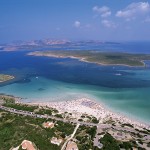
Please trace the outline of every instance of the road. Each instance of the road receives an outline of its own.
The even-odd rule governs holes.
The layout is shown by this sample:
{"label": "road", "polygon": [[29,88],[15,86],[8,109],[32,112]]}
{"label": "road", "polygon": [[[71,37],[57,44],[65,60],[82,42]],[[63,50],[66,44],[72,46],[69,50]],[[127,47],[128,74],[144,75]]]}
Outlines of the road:
{"label": "road", "polygon": [[7,107],[0,105],[0,109],[13,113],[27,116],[34,117],[38,118],[53,119],[57,121],[62,121],[64,122],[78,124],[88,126],[97,126],[97,128],[102,129],[108,129],[113,128],[117,130],[120,130],[129,132],[133,132],[138,133],[134,128],[132,129],[133,128],[118,127],[113,126],[109,124],[98,124],[85,122],[81,122],[76,120],[71,120],[62,118],[58,118],[54,116],[44,115],[36,114],[32,112],[27,111],[19,110],[13,108]]}
{"label": "road", "polygon": [[81,124],[77,124],[75,129],[74,130],[74,131],[71,135],[65,142],[62,147],[61,150],[65,150],[66,148],[67,143],[73,138],[76,132],[80,125]]}
{"label": "road", "polygon": [[[58,118],[54,116],[44,115],[36,114],[33,112],[26,111],[14,109],[14,108],[7,107],[0,105],[0,109],[13,113],[27,116],[34,117],[38,118],[53,119],[57,121],[61,121],[71,123],[83,125],[90,126],[97,126],[97,128],[103,129],[105,128],[109,129],[107,128],[112,128],[112,127],[112,125],[108,124],[98,124],[86,122],[82,122],[75,120],[71,120],[62,118]],[[125,130],[127,131],[130,129],[123,128],[119,128],[121,130]],[[113,128],[117,128],[119,127],[113,127]],[[133,133],[133,130],[132,131]]]}
{"label": "road", "polygon": [[[36,114],[32,112],[27,111],[19,110],[13,108],[7,107],[0,105],[0,109],[3,110],[16,114],[17,114],[33,117],[38,118],[53,119],[57,121],[61,121],[64,122],[77,124],[77,125],[72,135],[67,139],[62,148],[64,148],[61,150],[65,150],[63,149],[65,148],[67,143],[72,139],[76,132],[79,126],[79,125],[92,126],[97,126],[98,129],[109,129],[114,128],[116,130],[120,130],[128,132],[133,132],[138,133],[134,128],[132,129],[133,128],[128,129],[130,128],[120,127],[115,127],[109,124],[98,124],[85,122],[81,122],[76,120],[72,120],[60,118],[58,118],[54,116],[44,115]],[[145,135],[144,133],[140,133],[140,134]]]}
{"label": "road", "polygon": [[60,118],[58,118],[54,116],[44,115],[36,114],[32,112],[27,111],[19,110],[13,108],[2,106],[0,106],[0,109],[13,113],[23,115],[32,117],[41,118],[50,119],[48,118],[53,119],[57,121],[61,121],[71,123],[83,125],[90,126],[96,126],[99,124],[85,122],[81,122],[76,120],[71,120]]}

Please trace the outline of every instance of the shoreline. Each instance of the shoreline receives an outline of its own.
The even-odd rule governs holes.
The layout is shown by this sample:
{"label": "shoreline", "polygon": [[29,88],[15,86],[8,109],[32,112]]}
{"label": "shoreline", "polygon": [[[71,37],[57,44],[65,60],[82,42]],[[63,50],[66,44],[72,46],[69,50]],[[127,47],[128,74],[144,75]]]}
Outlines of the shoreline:
{"label": "shoreline", "polygon": [[90,99],[90,100],[95,102],[102,106],[104,109],[110,112],[119,116],[121,116],[126,118],[132,121],[139,122],[137,123],[146,124],[144,125],[149,126],[150,129],[150,122],[147,120],[143,120],[140,118],[138,118],[138,117],[131,114],[125,111],[122,111],[118,109],[115,107],[114,108],[109,106],[105,103],[99,100],[93,99],[95,100],[91,99],[93,100]]}
{"label": "shoreline", "polygon": [[86,58],[82,57],[68,56],[60,56],[62,55],[58,56],[53,54],[45,54],[47,55],[41,54],[39,54],[35,53],[40,51],[37,51],[33,52],[27,53],[28,56],[33,56],[38,57],[36,56],[41,57],[39,56],[43,57],[47,57],[60,58],[67,58],[76,59],[82,62],[91,63],[100,65],[105,66],[118,66],[133,67],[145,67],[146,65],[145,61],[144,63],[145,60],[141,60],[140,62],[144,65],[140,66],[135,66],[124,64],[108,64],[96,62],[94,62],[86,60]]}
{"label": "shoreline", "polygon": [[10,98],[14,98],[15,102],[17,103],[24,104],[41,106],[45,106],[56,109],[63,113],[66,112],[78,114],[86,114],[91,115],[102,121],[112,118],[115,122],[128,123],[134,125],[134,127],[141,128],[145,128],[150,130],[150,123],[149,123],[146,121],[138,119],[137,118],[133,116],[129,116],[128,114],[124,114],[120,111],[118,110],[117,112],[109,107],[104,103],[100,101],[98,101],[93,98],[78,98],[70,100],[58,101],[48,101],[42,102],[38,101],[42,99],[38,98],[36,102],[36,98],[32,103],[32,99],[24,98],[12,95],[9,95],[1,93],[0,96],[8,97]]}
{"label": "shoreline", "polygon": [[97,102],[96,100],[92,100],[87,98],[82,98],[80,99],[79,99],[63,101],[55,102],[57,101],[47,102],[22,102],[21,100],[21,103],[26,104],[32,105],[45,106],[57,109],[58,110],[63,113],[66,112],[78,114],[85,114],[92,115],[98,119],[100,119],[100,123],[101,122],[105,120],[110,119],[112,118],[115,122],[128,123],[132,125],[137,128],[143,128],[150,129],[150,124],[140,121],[132,117],[129,117],[120,113],[115,112],[106,107],[105,108],[105,104],[101,104],[101,102]]}

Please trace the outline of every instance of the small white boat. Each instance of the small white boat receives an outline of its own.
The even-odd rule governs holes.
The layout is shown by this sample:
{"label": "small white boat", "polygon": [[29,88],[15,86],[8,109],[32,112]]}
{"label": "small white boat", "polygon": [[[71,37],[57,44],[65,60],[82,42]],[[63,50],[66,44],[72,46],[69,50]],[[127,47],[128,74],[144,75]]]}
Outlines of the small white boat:
{"label": "small white boat", "polygon": [[114,74],[117,76],[121,76],[123,74],[119,73]]}

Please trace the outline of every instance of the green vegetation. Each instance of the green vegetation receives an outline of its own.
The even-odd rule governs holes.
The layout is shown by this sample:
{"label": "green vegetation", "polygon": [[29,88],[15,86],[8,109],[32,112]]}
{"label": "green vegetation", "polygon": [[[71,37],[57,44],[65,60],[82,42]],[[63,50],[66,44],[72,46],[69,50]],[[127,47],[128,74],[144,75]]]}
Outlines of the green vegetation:
{"label": "green vegetation", "polygon": [[129,142],[124,142],[118,146],[121,146],[119,147],[124,149],[127,150],[131,150],[132,148],[132,144]]}
{"label": "green vegetation", "polygon": [[143,144],[143,143],[141,139],[138,139],[138,144],[139,142],[142,146]]}
{"label": "green vegetation", "polygon": [[99,123],[99,119],[98,121],[97,118],[93,117],[92,120],[93,123]]}
{"label": "green vegetation", "polygon": [[150,130],[149,130],[145,128],[142,128],[145,130],[149,132],[150,134]]}
{"label": "green vegetation", "polygon": [[40,109],[36,112],[34,113],[42,115],[47,114],[48,115],[52,115],[52,112],[54,112],[50,109]]}
{"label": "green vegetation", "polygon": [[83,115],[82,114],[81,118],[85,118],[87,116]]}
{"label": "green vegetation", "polygon": [[54,113],[58,113],[58,110],[57,110],[53,108],[49,108],[45,107],[47,108],[40,108],[35,111],[36,114],[45,115],[43,114],[52,115]]}
{"label": "green vegetation", "polygon": [[55,117],[59,118],[63,118],[64,117],[60,114],[56,114]]}
{"label": "green vegetation", "polygon": [[145,130],[134,129],[137,131],[144,134],[150,134],[148,130],[144,129]]}
{"label": "green vegetation", "polygon": [[0,150],[8,150],[12,147],[17,147],[24,139],[29,140],[33,142],[39,148],[37,149],[44,150],[52,149],[55,150],[60,150],[60,147],[57,146],[50,143],[50,139],[54,136],[55,136],[55,131],[57,131],[57,128],[53,129],[47,129],[43,128],[42,124],[45,120],[46,119],[33,118],[26,116],[16,115],[5,112],[1,112],[0,125]]}
{"label": "green vegetation", "polygon": [[97,148],[94,148],[93,143],[93,141],[92,143],[94,136],[95,138],[96,131],[96,127],[89,127],[82,125],[84,126],[81,126],[79,127],[75,136],[77,140],[77,143],[79,150],[87,150],[91,149],[94,150],[94,149],[96,150]]}
{"label": "green vegetation", "polygon": [[147,150],[145,148],[139,147],[138,146],[138,150]]}
{"label": "green vegetation", "polygon": [[28,111],[33,112],[36,108],[37,110],[38,106],[33,106],[25,104],[23,104],[17,103],[19,104],[15,103],[16,104],[12,103],[6,103],[2,105],[8,107],[13,108],[19,110]]}
{"label": "green vegetation", "polygon": [[126,126],[129,127],[134,128],[133,125],[129,124],[125,123],[127,124],[122,124],[122,127]]}
{"label": "green vegetation", "polygon": [[[61,133],[60,134],[60,136],[65,136],[63,135],[67,136],[71,135],[73,133],[75,126],[69,123],[65,123],[61,121],[57,121],[57,126],[56,124],[57,132]],[[58,135],[58,134],[57,133],[57,135]]]}
{"label": "green vegetation", "polygon": [[107,65],[120,65],[137,66],[144,66],[143,60],[150,60],[150,55],[142,54],[138,54],[120,53],[111,53],[107,52],[107,53],[89,50],[57,50],[53,51],[43,51],[45,52],[38,51],[29,53],[29,55],[41,56],[58,57],[64,57],[62,58],[69,57],[75,57],[75,58],[84,60],[89,62],[102,64]]}
{"label": "green vegetation", "polygon": [[[138,138],[142,138],[143,137],[140,133],[136,133],[135,136]],[[132,133],[133,133],[133,132],[132,131]]]}
{"label": "green vegetation", "polygon": [[112,118],[108,118],[110,119],[104,121],[103,123],[107,124],[111,124],[114,125],[115,123],[115,122]]}
{"label": "green vegetation", "polygon": [[14,104],[15,102],[15,98],[11,96],[4,95],[0,95],[0,99],[3,100],[3,103],[10,104]]}
{"label": "green vegetation", "polygon": [[[58,146],[50,143],[51,138],[54,136],[65,140],[65,138],[73,133],[75,127],[74,123],[68,123],[61,121],[55,121],[59,118],[63,118],[64,114],[70,114],[66,112],[63,114],[59,114],[57,110],[53,108],[35,106],[24,104],[15,103],[15,98],[8,96],[0,95],[1,100],[3,101],[3,105],[9,107],[19,110],[29,111],[38,114],[45,115],[43,114],[52,115],[58,117],[57,119],[46,119],[27,116],[12,114],[6,111],[0,110],[0,150],[4,150],[9,149],[12,147],[17,147],[24,139],[31,141],[36,145],[39,150],[44,150],[51,149],[55,150],[59,149],[63,145]],[[137,140],[139,144],[143,145],[146,143],[143,139],[144,136],[150,134],[148,129],[141,130],[137,129],[135,130],[139,132],[130,132],[131,136],[137,139],[128,142],[118,141],[111,136],[107,131],[99,133],[98,135],[105,135],[99,140],[103,145],[102,150],[109,150],[111,146],[111,150],[118,150],[121,148],[128,150],[132,149],[134,147],[141,150],[145,149],[140,147],[136,142]],[[75,135],[77,145],[80,150],[87,150],[91,149],[94,150],[98,150],[98,147],[94,147],[93,142],[94,138],[96,134],[97,128],[96,126],[91,127],[82,125],[80,125]],[[87,120],[94,123],[98,123],[98,120],[92,115],[89,116],[85,114],[80,117],[79,121],[83,121],[85,119],[89,119]],[[55,125],[52,129],[43,127],[43,123],[48,121],[52,121]],[[134,127],[130,124],[122,124],[122,127]],[[111,118],[106,121],[108,123],[112,123],[113,120]],[[147,143],[147,146],[150,146],[150,143]]]}
{"label": "green vegetation", "polygon": [[[26,111],[35,112],[35,114],[45,115],[43,114],[52,115],[54,113],[58,113],[58,110],[57,110],[53,108],[46,108],[48,107],[44,108],[39,108],[39,106],[35,106],[26,104],[19,103],[15,103],[15,99],[13,97],[9,96],[4,96],[0,95],[0,97],[4,102],[3,101],[3,106],[13,108],[17,110],[21,110]],[[55,116],[61,118],[63,117],[59,114],[57,115]]]}
{"label": "green vegetation", "polygon": [[78,119],[78,121],[82,122],[84,120],[82,119]]}
{"label": "green vegetation", "polygon": [[118,143],[109,133],[106,133],[103,138],[100,139],[100,141],[103,145],[103,146],[102,150],[110,150],[111,147],[111,150],[120,150]]}
{"label": "green vegetation", "polygon": [[1,74],[0,75],[0,82],[4,82],[10,80],[14,78],[14,76],[7,75]]}
{"label": "green vegetation", "polygon": [[90,116],[86,114],[80,116],[82,117],[77,120],[80,121],[80,122],[86,120],[86,122],[88,122],[95,123],[95,124],[99,123],[99,120],[95,117],[91,115]]}
{"label": "green vegetation", "polygon": [[[50,150],[48,149],[56,150],[60,150],[60,147],[56,145],[50,143],[51,138],[54,136],[60,138],[60,137],[63,138],[72,134],[74,130],[75,126],[75,125],[69,123],[65,123],[61,121],[56,121],[51,119],[45,120],[47,119],[38,118],[34,118],[27,116],[17,115],[13,114],[0,110],[1,114],[0,121],[0,150],[7,150],[11,148],[12,147],[16,147],[21,144],[22,141],[26,139],[27,140],[32,141],[36,145],[38,149],[43,150]],[[47,122],[45,121],[51,121],[55,122],[55,124],[54,128],[50,129],[51,128],[45,128],[42,126],[43,122]]]}
{"label": "green vegetation", "polygon": [[96,134],[97,127],[94,126],[94,127],[87,128],[86,133],[90,135],[92,140],[95,136]]}

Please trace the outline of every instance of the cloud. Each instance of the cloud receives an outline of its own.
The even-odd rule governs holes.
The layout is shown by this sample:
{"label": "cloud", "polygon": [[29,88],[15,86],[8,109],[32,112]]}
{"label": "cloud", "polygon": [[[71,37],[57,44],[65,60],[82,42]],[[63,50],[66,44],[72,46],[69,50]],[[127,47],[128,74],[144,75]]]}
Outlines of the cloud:
{"label": "cloud", "polygon": [[136,3],[132,3],[125,8],[126,9],[120,10],[116,13],[116,15],[117,17],[124,18],[128,21],[129,21],[138,17],[139,16],[141,16],[147,14],[149,11],[150,13],[150,4],[147,2],[138,2]]}
{"label": "cloud", "polygon": [[107,17],[111,15],[111,12],[109,7],[105,6],[101,7],[95,6],[93,7],[93,11],[101,15],[101,17]]}
{"label": "cloud", "polygon": [[78,28],[82,25],[81,24],[80,21],[75,21],[74,24],[75,27]]}
{"label": "cloud", "polygon": [[116,28],[117,26],[114,22],[110,21],[105,19],[106,20],[102,20],[101,22],[105,27],[110,28]]}

